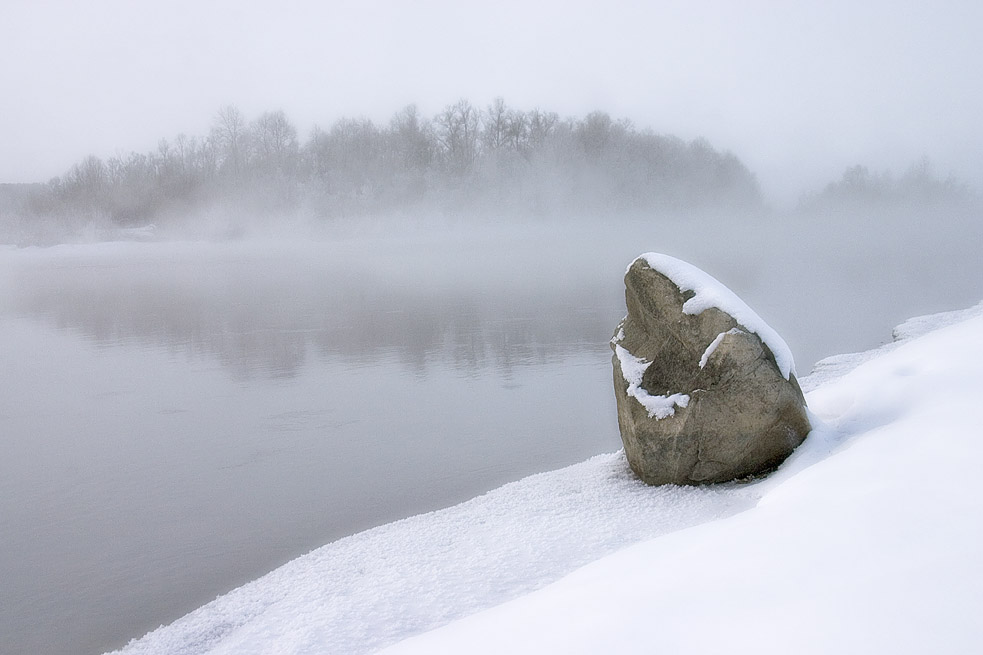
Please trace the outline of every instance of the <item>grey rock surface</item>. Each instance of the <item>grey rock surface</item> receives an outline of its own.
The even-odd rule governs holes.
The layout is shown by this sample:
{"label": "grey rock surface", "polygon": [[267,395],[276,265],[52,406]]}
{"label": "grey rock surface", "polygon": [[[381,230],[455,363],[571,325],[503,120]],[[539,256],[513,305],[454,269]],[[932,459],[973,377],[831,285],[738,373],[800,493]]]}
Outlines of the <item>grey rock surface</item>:
{"label": "grey rock surface", "polygon": [[648,484],[698,484],[728,481],[774,470],[805,438],[811,428],[807,416],[804,397],[793,372],[783,377],[774,354],[758,335],[715,306],[694,314],[685,313],[682,305],[694,295],[693,291],[683,292],[672,279],[653,269],[643,257],[635,261],[625,274],[627,314],[612,339],[614,378],[619,425],[629,465]]}

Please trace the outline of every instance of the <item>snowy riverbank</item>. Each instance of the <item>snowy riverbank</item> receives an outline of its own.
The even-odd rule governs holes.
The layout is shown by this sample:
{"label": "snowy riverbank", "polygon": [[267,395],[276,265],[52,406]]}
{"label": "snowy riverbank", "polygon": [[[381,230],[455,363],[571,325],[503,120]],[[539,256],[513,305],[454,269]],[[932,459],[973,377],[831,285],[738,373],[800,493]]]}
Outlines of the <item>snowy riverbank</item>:
{"label": "snowy riverbank", "polygon": [[983,391],[983,307],[911,320],[896,331],[903,341],[873,352],[834,358],[802,381],[817,428],[778,473],[758,483],[707,488],[648,488],[632,477],[621,454],[600,456],[571,467],[527,478],[455,507],[394,523],[329,544],[128,645],[124,653],[370,653],[390,646],[389,653],[618,652],[967,652],[983,638],[977,617],[983,609],[979,552],[983,552],[983,502],[974,465],[983,454],[975,408]]}

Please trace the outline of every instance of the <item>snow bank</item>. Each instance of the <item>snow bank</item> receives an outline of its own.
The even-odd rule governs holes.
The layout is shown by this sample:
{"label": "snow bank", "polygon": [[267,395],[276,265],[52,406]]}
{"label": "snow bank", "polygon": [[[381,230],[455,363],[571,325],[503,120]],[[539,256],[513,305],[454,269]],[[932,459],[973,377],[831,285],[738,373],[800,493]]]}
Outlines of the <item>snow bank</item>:
{"label": "snow bank", "polygon": [[753,505],[758,497],[753,487],[736,485],[711,488],[647,487],[632,474],[622,453],[598,456],[577,465],[524,479],[457,506],[393,523],[324,546],[128,645],[122,653],[163,655],[280,653],[345,654],[370,653],[390,644],[543,587],[575,569],[632,543],[737,513]]}
{"label": "snow bank", "polygon": [[882,356],[902,345],[906,342],[947,326],[953,325],[977,316],[983,316],[983,302],[970,308],[910,318],[894,328],[892,341],[872,350],[835,355],[817,362],[809,376],[800,380],[800,385],[804,392],[809,392],[833,381],[852,371],[863,363]]}
{"label": "snow bank", "polygon": [[640,259],[645,261],[649,267],[667,277],[675,283],[681,292],[693,291],[695,295],[684,303],[683,310],[686,314],[697,315],[712,307],[718,308],[733,317],[738,323],[749,331],[757,334],[773,353],[780,371],[786,380],[795,371],[794,360],[789,348],[781,336],[762,319],[733,292],[723,284],[697,267],[667,255],[656,253],[646,253],[633,260],[632,265]]}
{"label": "snow bank", "polygon": [[[776,653],[879,653],[976,652],[983,640],[983,561],[983,495],[976,465],[983,457],[976,406],[983,391],[983,315],[976,316],[900,344],[811,392],[807,399],[821,427],[775,476],[758,487],[766,493],[755,508],[735,516],[640,543],[587,566],[541,590],[387,649],[386,655],[425,653],[680,653],[701,652]],[[947,323],[945,314],[939,320],[921,319],[918,330]]]}

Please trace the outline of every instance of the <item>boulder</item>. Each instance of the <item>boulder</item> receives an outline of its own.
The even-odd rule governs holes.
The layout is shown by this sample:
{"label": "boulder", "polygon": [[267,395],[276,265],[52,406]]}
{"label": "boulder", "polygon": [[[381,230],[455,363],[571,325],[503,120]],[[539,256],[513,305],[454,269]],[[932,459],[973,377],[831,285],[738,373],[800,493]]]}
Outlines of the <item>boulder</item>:
{"label": "boulder", "polygon": [[648,253],[633,261],[625,275],[627,313],[612,338],[614,381],[620,429],[629,465],[646,484],[697,484],[721,482],[768,472],[777,467],[803,441],[810,430],[805,401],[794,372],[792,356],[783,339],[730,290],[700,269],[666,255]]}

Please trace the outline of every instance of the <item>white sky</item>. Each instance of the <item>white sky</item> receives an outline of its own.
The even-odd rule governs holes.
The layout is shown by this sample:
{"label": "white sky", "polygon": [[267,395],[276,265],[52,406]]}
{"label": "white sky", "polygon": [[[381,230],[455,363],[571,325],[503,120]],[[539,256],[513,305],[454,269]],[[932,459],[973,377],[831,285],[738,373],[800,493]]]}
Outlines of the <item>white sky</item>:
{"label": "white sky", "polygon": [[327,126],[341,116],[366,116],[382,122],[411,101],[429,115],[463,96],[482,106],[498,95],[516,107],[552,109],[567,117],[599,108],[660,132],[691,138],[705,135],[716,147],[734,150],[758,175],[767,193],[779,202],[793,199],[805,188],[825,183],[855,163],[898,170],[927,154],[941,173],[953,172],[983,188],[983,94],[981,86],[983,1],[935,2],[836,0],[797,3],[726,0],[664,2],[586,1],[341,1],[283,0],[223,2],[175,0],[147,3],[130,0],[1,0],[0,5],[0,182],[46,181],[89,153],[102,156],[153,149],[161,137],[206,134],[218,106],[235,103],[251,118],[266,110],[284,109],[305,136],[314,123]]}

